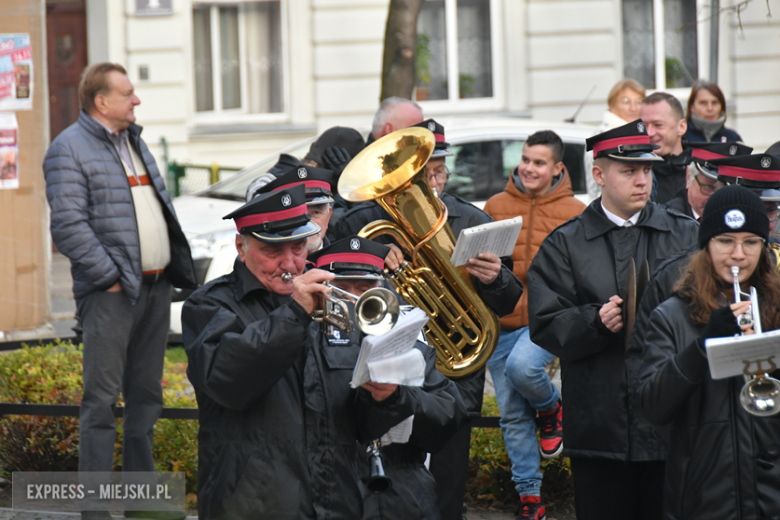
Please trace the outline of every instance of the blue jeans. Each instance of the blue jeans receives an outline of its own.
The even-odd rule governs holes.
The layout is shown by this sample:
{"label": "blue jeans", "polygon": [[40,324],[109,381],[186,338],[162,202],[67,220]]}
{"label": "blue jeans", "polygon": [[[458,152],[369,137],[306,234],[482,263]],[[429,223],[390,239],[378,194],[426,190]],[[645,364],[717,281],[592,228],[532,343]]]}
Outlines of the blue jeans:
{"label": "blue jeans", "polygon": [[488,362],[488,367],[494,382],[501,418],[500,422],[507,450],[512,466],[512,478],[519,495],[540,495],[542,476],[540,469],[540,456],[537,443],[535,418],[537,411],[545,412],[554,410],[560,397],[558,389],[553,385],[546,371],[546,366],[554,360],[555,356],[531,342],[528,326],[512,331],[501,331],[496,350]]}

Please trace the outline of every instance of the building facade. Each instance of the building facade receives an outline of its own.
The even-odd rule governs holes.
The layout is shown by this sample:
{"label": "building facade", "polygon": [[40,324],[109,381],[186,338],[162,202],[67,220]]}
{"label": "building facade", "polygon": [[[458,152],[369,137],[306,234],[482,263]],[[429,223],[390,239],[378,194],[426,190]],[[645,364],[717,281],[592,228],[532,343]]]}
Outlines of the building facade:
{"label": "building facade", "polygon": [[[244,166],[336,124],[367,130],[379,101],[383,44],[389,0],[86,0],[88,62],[111,61],[125,65],[143,103],[135,110],[153,154],[161,158],[160,138],[167,139],[170,158],[194,163]],[[685,101],[693,80],[710,77],[710,0],[425,0],[418,22],[417,59],[418,84],[416,94],[427,116],[486,113],[558,121],[572,117],[583,103],[577,122],[599,123],[610,87],[624,75],[642,81],[650,90],[669,90]],[[723,0],[719,26],[718,81],[728,100],[728,122],[759,152],[780,137],[780,0],[744,2],[740,14],[729,8],[737,0]]]}

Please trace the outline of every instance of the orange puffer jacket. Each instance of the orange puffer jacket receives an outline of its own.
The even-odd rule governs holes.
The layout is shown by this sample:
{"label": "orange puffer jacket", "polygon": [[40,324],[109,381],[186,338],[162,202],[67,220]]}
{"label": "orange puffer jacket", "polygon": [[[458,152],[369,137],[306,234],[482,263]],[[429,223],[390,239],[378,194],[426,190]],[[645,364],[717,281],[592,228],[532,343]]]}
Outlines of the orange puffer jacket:
{"label": "orange puffer jacket", "polygon": [[[522,192],[515,186],[513,178],[517,173],[517,167],[511,173],[506,190],[491,197],[487,202],[483,210],[495,220],[503,220],[519,216],[523,216],[523,225],[513,252],[514,273],[527,288],[527,271],[534,257],[547,235],[561,224],[582,213],[586,205],[574,197],[568,172],[564,169],[562,179],[548,192],[542,195],[534,196]],[[501,328],[508,330],[514,330],[528,325],[527,289],[522,295],[513,313],[500,319]]]}

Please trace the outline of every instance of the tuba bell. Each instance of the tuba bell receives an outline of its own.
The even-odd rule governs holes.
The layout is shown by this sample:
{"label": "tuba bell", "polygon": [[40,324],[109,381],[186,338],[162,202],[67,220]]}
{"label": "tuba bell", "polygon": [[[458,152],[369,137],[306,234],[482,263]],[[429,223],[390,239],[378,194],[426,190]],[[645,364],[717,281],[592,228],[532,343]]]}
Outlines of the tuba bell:
{"label": "tuba bell", "polygon": [[369,223],[358,233],[362,237],[372,239],[382,235],[391,235],[410,259],[392,273],[386,271],[387,278],[405,301],[424,310],[430,319],[425,327],[426,337],[437,353],[437,367],[444,375],[457,378],[473,373],[485,365],[496,347],[499,331],[498,320],[477,295],[465,268],[457,268],[449,260],[454,249],[455,239],[447,223],[447,210],[433,191],[424,172],[424,167],[434,150],[435,140],[431,132],[422,128],[407,128],[384,136],[361,151],[346,167],[339,179],[338,191],[345,200],[355,202],[374,200],[392,216],[394,222],[382,220]]}
{"label": "tuba bell", "polygon": [[[768,360],[756,360],[757,367],[755,371],[749,371],[750,362],[745,362],[745,373],[744,377],[746,382],[740,393],[740,402],[744,409],[750,414],[762,417],[775,415],[780,413],[780,381],[768,375],[762,368],[762,361],[768,362],[770,372],[776,369],[772,356]],[[750,294],[742,292],[739,280],[740,267],[732,265],[731,270],[733,278],[733,288],[735,303],[740,303],[743,295],[748,297],[751,303],[750,310],[737,318],[737,323],[741,326],[747,324],[752,325],[756,334],[762,334],[762,330],[758,298],[756,289],[752,286]]]}

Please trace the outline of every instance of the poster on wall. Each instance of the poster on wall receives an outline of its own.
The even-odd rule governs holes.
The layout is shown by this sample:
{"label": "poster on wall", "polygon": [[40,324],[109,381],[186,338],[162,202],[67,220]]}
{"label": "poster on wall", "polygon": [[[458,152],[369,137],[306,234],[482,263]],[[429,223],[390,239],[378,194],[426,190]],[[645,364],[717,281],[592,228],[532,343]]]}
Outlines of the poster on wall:
{"label": "poster on wall", "polygon": [[9,113],[0,113],[0,189],[19,189],[18,155],[18,127],[15,113],[11,112]]}
{"label": "poster on wall", "polygon": [[0,110],[32,110],[33,66],[29,34],[0,34]]}

